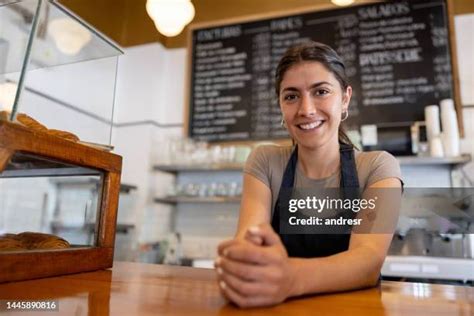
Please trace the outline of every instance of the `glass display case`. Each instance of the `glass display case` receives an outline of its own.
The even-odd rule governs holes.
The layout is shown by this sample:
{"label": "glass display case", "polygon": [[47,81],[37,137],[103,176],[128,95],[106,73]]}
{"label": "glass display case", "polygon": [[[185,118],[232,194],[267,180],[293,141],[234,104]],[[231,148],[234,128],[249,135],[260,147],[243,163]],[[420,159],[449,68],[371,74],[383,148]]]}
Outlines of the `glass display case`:
{"label": "glass display case", "polygon": [[112,121],[118,58],[123,53],[118,46],[55,1],[47,0],[24,0],[20,1],[0,0],[0,110],[7,111],[9,118],[13,120],[18,113],[24,113],[37,121],[49,129],[65,130],[74,134],[82,141],[110,145]]}
{"label": "glass display case", "polygon": [[[95,270],[111,267],[113,261],[122,158],[110,152],[111,133],[118,57],[122,52],[115,44],[56,2],[49,0],[0,0],[0,282],[13,281]],[[84,190],[82,183],[93,183],[89,190]]]}

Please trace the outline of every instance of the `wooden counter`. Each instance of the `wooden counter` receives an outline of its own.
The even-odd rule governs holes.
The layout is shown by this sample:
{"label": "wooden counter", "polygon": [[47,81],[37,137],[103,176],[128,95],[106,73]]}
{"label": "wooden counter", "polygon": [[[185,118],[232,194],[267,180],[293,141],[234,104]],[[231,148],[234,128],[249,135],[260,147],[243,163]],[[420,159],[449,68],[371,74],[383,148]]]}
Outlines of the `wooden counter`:
{"label": "wooden counter", "polygon": [[[58,300],[59,311],[42,312],[38,315],[187,315],[270,315],[274,316],[301,315],[401,315],[406,316],[417,315],[460,315],[467,316],[474,315],[474,288],[470,287],[383,281],[379,287],[363,290],[336,294],[320,295],[291,300],[276,307],[242,310],[226,303],[219,293],[213,270],[170,266],[115,262],[112,270],[108,270],[20,282],[0,284],[0,299],[31,300],[42,300],[51,299]],[[2,302],[0,314],[5,314],[5,302]],[[20,315],[28,315],[34,312],[16,312]]]}

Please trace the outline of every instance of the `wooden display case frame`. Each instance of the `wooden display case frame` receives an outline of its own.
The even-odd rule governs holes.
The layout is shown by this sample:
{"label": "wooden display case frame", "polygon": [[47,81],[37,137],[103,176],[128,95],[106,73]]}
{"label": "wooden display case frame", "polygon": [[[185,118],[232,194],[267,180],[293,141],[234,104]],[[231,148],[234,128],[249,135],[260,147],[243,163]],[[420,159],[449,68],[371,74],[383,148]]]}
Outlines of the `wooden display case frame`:
{"label": "wooden display case frame", "polygon": [[101,182],[102,186],[99,195],[96,241],[96,246],[53,250],[39,250],[0,252],[0,283],[6,282],[48,277],[110,268],[113,264],[114,247],[122,162],[121,156],[57,137],[44,132],[35,131],[18,124],[6,121],[0,121],[0,172],[4,170],[15,153],[27,154],[70,164],[80,167],[95,169],[102,172]]}

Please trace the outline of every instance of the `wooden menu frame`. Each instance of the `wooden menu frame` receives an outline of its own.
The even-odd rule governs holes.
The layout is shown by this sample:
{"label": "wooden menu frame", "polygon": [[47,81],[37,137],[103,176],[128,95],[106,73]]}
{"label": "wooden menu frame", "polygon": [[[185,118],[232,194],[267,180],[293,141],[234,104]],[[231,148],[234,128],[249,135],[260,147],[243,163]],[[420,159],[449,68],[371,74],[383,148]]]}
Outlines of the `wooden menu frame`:
{"label": "wooden menu frame", "polygon": [[[264,19],[275,18],[318,11],[334,7],[329,4],[321,4],[323,5],[307,6],[292,10],[284,11],[276,11],[263,14],[257,14],[208,22],[195,23],[189,25],[187,35],[187,52],[185,93],[184,116],[184,137],[190,137],[189,133],[190,111],[190,97],[192,74],[192,53],[193,49],[192,44],[192,35],[194,31],[201,28],[218,27],[229,25],[256,21]],[[451,58],[451,66],[453,82],[453,97],[458,121],[458,125],[460,136],[464,137],[463,115],[460,94],[459,74],[457,60],[457,53],[454,24],[454,7],[453,0],[443,0],[446,5],[449,47]],[[288,137],[280,139],[255,140],[221,141],[211,142],[217,145],[237,145],[241,144],[246,145],[266,141],[283,144],[291,143]],[[363,5],[373,3],[384,2],[382,1],[367,1],[356,5]]]}
{"label": "wooden menu frame", "polygon": [[122,158],[117,155],[50,135],[45,132],[34,131],[18,124],[6,121],[0,121],[0,172],[16,152],[52,159],[77,166],[100,170],[103,174],[101,191],[99,195],[100,202],[98,211],[99,216],[96,231],[96,246],[53,250],[39,250],[0,252],[0,283],[5,282],[47,277],[110,268],[113,264],[113,260],[116,224],[121,174]]}

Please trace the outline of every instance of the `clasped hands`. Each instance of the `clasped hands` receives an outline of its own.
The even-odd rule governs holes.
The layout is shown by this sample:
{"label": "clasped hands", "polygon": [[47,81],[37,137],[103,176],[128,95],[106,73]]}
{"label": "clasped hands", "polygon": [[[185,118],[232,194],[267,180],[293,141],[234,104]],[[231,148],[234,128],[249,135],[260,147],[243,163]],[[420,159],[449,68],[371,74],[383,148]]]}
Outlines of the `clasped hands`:
{"label": "clasped hands", "polygon": [[236,238],[222,242],[218,248],[218,257],[215,262],[218,282],[221,293],[230,301],[241,307],[251,307],[275,305],[296,294],[295,271],[296,267],[288,256],[287,252],[280,238],[268,223],[262,225],[250,227],[242,238]]}

